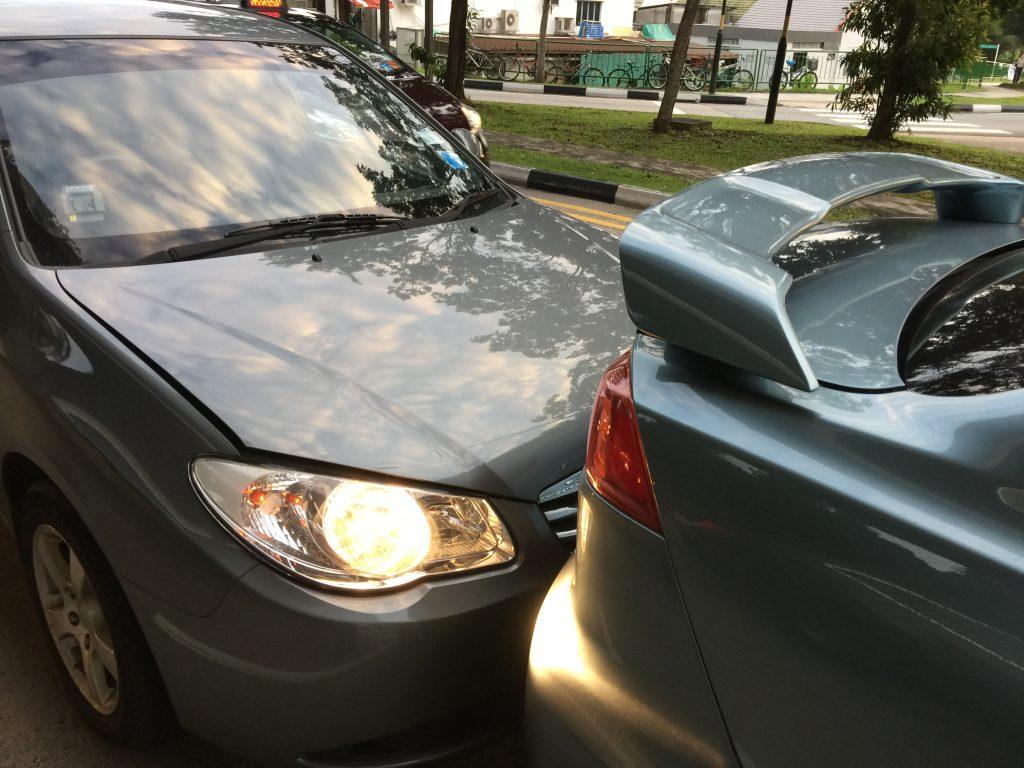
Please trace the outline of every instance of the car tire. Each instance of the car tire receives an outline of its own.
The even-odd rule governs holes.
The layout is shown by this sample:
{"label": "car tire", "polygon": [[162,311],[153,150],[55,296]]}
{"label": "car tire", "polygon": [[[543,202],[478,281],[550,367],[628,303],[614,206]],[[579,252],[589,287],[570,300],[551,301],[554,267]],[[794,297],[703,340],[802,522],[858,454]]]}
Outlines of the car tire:
{"label": "car tire", "polygon": [[176,721],[161,677],[140,628],[112,568],[66,498],[50,482],[42,481],[33,484],[16,500],[18,544],[30,597],[41,625],[43,640],[83,719],[100,734],[124,747],[140,748],[157,743],[175,729]]}

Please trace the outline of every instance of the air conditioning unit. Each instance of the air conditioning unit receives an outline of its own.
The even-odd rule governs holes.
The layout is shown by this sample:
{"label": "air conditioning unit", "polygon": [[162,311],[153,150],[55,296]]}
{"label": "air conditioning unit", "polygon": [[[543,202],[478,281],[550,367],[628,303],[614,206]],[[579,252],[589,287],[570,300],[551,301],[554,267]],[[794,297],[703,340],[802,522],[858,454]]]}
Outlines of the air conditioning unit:
{"label": "air conditioning unit", "polygon": [[555,33],[560,34],[573,35],[575,28],[575,19],[572,17],[555,17]]}
{"label": "air conditioning unit", "polygon": [[478,30],[486,34],[494,34],[500,32],[501,22],[501,17],[482,17],[478,19]]}
{"label": "air conditioning unit", "polygon": [[503,10],[500,19],[501,32],[506,33],[514,33],[518,31],[519,17],[519,12],[515,10]]}

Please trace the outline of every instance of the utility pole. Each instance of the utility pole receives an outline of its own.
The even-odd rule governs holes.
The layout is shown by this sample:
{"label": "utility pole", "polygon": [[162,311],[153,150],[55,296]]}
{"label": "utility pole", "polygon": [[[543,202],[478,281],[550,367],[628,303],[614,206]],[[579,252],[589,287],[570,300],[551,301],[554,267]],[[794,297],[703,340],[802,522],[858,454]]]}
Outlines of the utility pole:
{"label": "utility pole", "polygon": [[724,27],[726,16],[727,0],[722,0],[721,11],[713,58],[709,94],[714,95],[716,91],[723,41]]}
{"label": "utility pole", "polygon": [[793,0],[787,0],[784,22],[782,31],[777,50],[771,82],[765,120],[765,125],[774,123],[787,45],[787,38],[793,4]]}

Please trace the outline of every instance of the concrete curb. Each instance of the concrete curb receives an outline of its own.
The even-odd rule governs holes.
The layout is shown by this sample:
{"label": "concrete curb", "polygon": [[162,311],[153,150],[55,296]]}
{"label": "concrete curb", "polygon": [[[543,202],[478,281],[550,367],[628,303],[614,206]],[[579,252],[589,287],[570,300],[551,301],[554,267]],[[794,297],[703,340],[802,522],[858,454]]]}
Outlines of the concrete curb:
{"label": "concrete curb", "polygon": [[[661,101],[662,95],[661,91],[650,89],[627,89],[556,84],[544,84],[509,81],[500,81],[473,79],[465,79],[464,88],[482,90],[605,98],[627,99]],[[680,93],[676,99],[676,103],[710,103],[743,105],[747,103],[747,97],[738,95],[715,95],[691,93]]]}
{"label": "concrete curb", "polygon": [[600,181],[495,162],[491,164],[491,169],[504,181],[508,184],[619,205],[625,207],[642,210],[666,199],[669,195],[660,192],[629,186]]}
{"label": "concrete curb", "polygon": [[981,104],[953,104],[950,111],[957,112],[1001,113],[999,112],[1014,113],[1019,113],[1024,112],[1024,105],[1011,105],[989,104],[979,103]]}

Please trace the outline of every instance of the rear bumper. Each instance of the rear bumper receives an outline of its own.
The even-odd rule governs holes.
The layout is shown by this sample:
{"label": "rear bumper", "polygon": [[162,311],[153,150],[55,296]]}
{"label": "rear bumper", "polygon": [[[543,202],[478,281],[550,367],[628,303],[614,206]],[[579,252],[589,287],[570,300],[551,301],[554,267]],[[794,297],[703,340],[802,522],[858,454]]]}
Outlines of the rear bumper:
{"label": "rear bumper", "polygon": [[534,617],[547,587],[566,555],[534,507],[530,520],[515,514],[520,524],[515,532],[519,553],[513,567],[454,580],[430,582],[390,594],[373,597],[334,594],[308,589],[260,564],[237,581],[213,615],[199,618],[182,612],[127,584],[129,595],[154,654],[182,727],[225,749],[264,764],[314,766],[404,766],[436,762],[496,732],[517,727],[527,653]]}
{"label": "rear bumper", "polygon": [[533,764],[544,766],[733,766],[737,764],[695,644],[663,538],[633,522],[605,503],[584,482],[580,502],[580,535],[577,552],[554,582],[538,617],[530,655],[526,706],[527,744]]}

